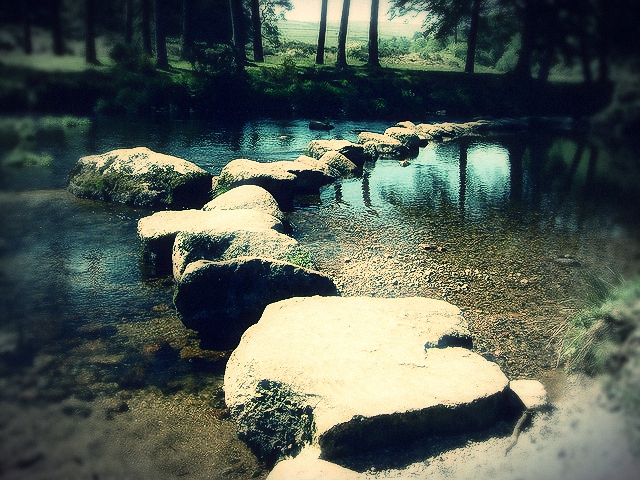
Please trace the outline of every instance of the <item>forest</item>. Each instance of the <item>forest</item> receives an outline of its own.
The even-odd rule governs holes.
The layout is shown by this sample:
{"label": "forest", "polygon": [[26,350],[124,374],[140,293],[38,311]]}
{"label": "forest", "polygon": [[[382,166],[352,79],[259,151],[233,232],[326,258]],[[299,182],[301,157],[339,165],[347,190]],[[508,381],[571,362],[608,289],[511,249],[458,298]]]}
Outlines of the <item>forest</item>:
{"label": "forest", "polygon": [[[313,40],[296,38],[295,30],[286,28],[285,13],[294,7],[289,0],[114,0],[106,2],[58,0],[5,2],[0,8],[0,20],[4,33],[0,42],[1,56],[21,54],[26,59],[38,53],[36,37],[49,36],[50,53],[58,57],[83,54],[86,67],[74,72],[45,74],[0,61],[4,81],[0,87],[0,110],[9,113],[25,111],[84,114],[93,113],[120,113],[219,116],[233,115],[392,118],[444,111],[454,114],[476,115],[561,114],[579,116],[593,113],[608,103],[616,74],[633,68],[639,35],[638,11],[632,0],[402,0],[391,0],[389,11],[380,11],[380,0],[371,1],[371,15],[365,41],[354,42],[349,27],[350,0],[344,0],[336,41],[327,35],[327,0],[323,0],[316,18],[309,18],[318,28]],[[413,37],[380,38],[379,25],[393,18],[410,18],[418,13],[426,15],[420,31]]]}

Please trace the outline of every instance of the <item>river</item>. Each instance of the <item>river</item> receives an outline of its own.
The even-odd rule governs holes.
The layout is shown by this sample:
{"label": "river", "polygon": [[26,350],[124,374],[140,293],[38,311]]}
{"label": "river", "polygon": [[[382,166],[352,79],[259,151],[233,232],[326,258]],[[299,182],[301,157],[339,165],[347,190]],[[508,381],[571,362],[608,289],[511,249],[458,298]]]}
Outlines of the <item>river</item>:
{"label": "river", "polygon": [[[171,279],[146,278],[138,262],[137,221],[149,211],[74,198],[64,190],[67,174],[80,156],[140,145],[192,161],[215,175],[235,157],[269,161],[295,159],[313,138],[356,139],[358,130],[381,132],[391,125],[381,122],[338,122],[332,132],[309,131],[307,121],[254,121],[236,124],[99,119],[74,127],[44,129],[23,118],[21,129],[32,128],[32,135],[21,134],[20,147],[50,159],[40,165],[0,166],[0,398],[3,405],[0,424],[2,434],[0,472],[13,479],[30,472],[34,478],[138,477],[152,471],[154,478],[264,477],[265,471],[234,437],[233,427],[225,417],[221,381],[227,352],[200,351],[196,334],[184,329],[173,311]],[[318,195],[299,198],[288,216],[295,237],[311,251],[319,269],[332,275],[343,295],[401,296],[426,295],[446,299],[463,308],[471,324],[477,351],[498,362],[509,377],[552,378],[563,324],[575,311],[598,300],[606,289],[640,273],[640,170],[633,149],[613,149],[577,133],[539,131],[450,141],[428,145],[405,165],[390,159],[366,165],[362,177],[339,181],[322,189]],[[5,156],[16,140],[1,140]]]}

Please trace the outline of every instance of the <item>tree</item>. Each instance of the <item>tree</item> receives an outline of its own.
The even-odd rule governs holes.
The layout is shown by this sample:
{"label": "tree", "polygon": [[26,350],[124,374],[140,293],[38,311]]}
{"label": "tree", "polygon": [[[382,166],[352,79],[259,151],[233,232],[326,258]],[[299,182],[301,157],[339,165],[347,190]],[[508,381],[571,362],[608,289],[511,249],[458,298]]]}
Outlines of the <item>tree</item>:
{"label": "tree", "polygon": [[321,8],[320,25],[319,29],[317,50],[316,59],[316,64],[324,64],[324,54],[326,37],[327,19],[328,0],[322,0]]}
{"label": "tree", "polygon": [[467,37],[467,47],[465,67],[465,72],[474,73],[475,56],[482,4],[488,0],[391,0],[391,11],[393,16],[397,15],[401,16],[411,12],[428,12],[423,25],[425,35],[433,35],[440,40],[450,35],[457,36],[458,28],[461,24],[468,23],[469,27]]}
{"label": "tree", "polygon": [[183,0],[182,5],[182,41],[181,58],[186,59],[190,57],[194,44],[193,30],[192,26],[193,4],[193,0]]}
{"label": "tree", "polygon": [[95,0],[85,0],[85,62],[92,65],[98,65],[99,63],[97,57],[95,37],[96,36],[95,13]]}
{"label": "tree", "polygon": [[169,69],[166,41],[166,35],[165,31],[166,27],[165,22],[163,4],[163,0],[154,0],[155,18],[155,27],[156,49],[156,67],[160,69]]}
{"label": "tree", "polygon": [[229,5],[230,21],[232,29],[232,42],[238,58],[238,64],[245,64],[247,60],[245,50],[246,41],[245,40],[245,32],[243,18],[243,7],[242,0],[229,0]]}
{"label": "tree", "polygon": [[368,56],[368,65],[372,67],[380,67],[378,43],[378,28],[379,6],[379,0],[372,0],[371,5],[371,9],[369,33]]}
{"label": "tree", "polygon": [[270,43],[275,46],[279,46],[281,44],[280,39],[280,32],[278,26],[278,22],[281,20],[285,20],[285,12],[293,9],[293,6],[289,0],[260,0],[260,15],[262,39]]}
{"label": "tree", "polygon": [[518,9],[521,19],[522,26],[521,35],[521,44],[517,62],[513,72],[517,76],[523,78],[531,78],[532,57],[535,45],[536,23],[539,7],[540,0],[524,0],[522,7]]}
{"label": "tree", "polygon": [[477,42],[478,30],[480,15],[481,0],[473,0],[471,12],[471,17],[468,37],[467,42],[467,50],[465,66],[465,72],[470,73],[474,73],[475,55]]}
{"label": "tree", "polygon": [[340,25],[338,39],[338,50],[337,54],[336,67],[339,69],[343,69],[347,67],[346,52],[346,43],[348,26],[348,22],[350,6],[350,0],[343,0],[343,5]]}
{"label": "tree", "polygon": [[264,62],[264,53],[262,39],[262,35],[261,18],[259,4],[259,0],[251,0],[251,14],[253,33],[253,47],[254,61],[259,62]]}
{"label": "tree", "polygon": [[22,0],[20,6],[21,10],[20,11],[23,30],[23,48],[24,52],[28,55],[33,52],[32,36],[31,27],[31,17],[30,13],[32,6],[30,0]]}
{"label": "tree", "polygon": [[141,27],[143,50],[147,55],[151,56],[153,52],[152,51],[151,28],[151,0],[141,0]]}
{"label": "tree", "polygon": [[133,43],[133,21],[134,17],[133,6],[133,0],[125,0],[124,9],[125,7],[125,17],[124,40],[125,44],[129,45]]}
{"label": "tree", "polygon": [[53,50],[54,54],[60,56],[65,54],[66,50],[63,34],[62,23],[62,0],[51,0],[51,14],[52,30]]}

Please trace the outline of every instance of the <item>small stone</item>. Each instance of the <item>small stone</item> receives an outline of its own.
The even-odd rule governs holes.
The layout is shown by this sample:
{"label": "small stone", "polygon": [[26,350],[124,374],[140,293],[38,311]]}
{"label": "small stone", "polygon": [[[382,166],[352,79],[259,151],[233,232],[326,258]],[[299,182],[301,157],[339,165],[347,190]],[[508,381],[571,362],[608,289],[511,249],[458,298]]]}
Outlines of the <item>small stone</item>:
{"label": "small stone", "polygon": [[509,386],[512,392],[514,392],[522,402],[522,403],[527,410],[538,410],[543,409],[549,406],[549,399],[545,388],[542,383],[536,380],[526,379],[510,381]]}

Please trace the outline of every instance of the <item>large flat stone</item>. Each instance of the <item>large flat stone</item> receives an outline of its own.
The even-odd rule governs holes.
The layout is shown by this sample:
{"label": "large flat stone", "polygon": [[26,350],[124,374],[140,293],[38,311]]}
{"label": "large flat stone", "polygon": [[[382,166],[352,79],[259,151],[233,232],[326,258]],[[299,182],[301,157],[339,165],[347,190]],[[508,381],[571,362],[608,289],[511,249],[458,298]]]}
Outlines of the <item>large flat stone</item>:
{"label": "large flat stone", "polygon": [[319,458],[320,453],[319,449],[311,448],[305,448],[299,455],[294,458],[289,458],[279,462],[268,475],[267,480],[364,480],[367,478],[365,474],[361,474],[338,465]]}
{"label": "large flat stone", "polygon": [[258,320],[268,304],[296,296],[323,295],[335,295],[337,291],[332,279],[320,272],[301,267],[288,262],[252,257],[239,257],[221,262],[201,260],[190,263],[176,283],[174,297],[174,303],[184,325],[199,332],[204,347],[222,350],[230,349],[236,347],[244,331]]}
{"label": "large flat stone", "polygon": [[222,210],[217,209],[212,211],[194,210],[170,211],[162,211],[143,218],[139,220],[137,230],[141,245],[142,259],[151,274],[161,275],[172,271],[172,251],[175,239],[178,233],[183,232],[196,233],[210,231],[228,232],[241,230],[246,231],[261,231],[268,228],[281,233],[285,228],[281,221],[267,213],[252,209]]}
{"label": "large flat stone", "polygon": [[331,458],[408,441],[432,433],[443,434],[483,428],[497,421],[508,400],[508,380],[497,365],[459,345],[470,345],[466,322],[458,308],[443,301],[423,298],[313,298],[291,298],[268,306],[257,324],[248,329],[228,362],[224,384],[226,401],[242,437],[265,457],[294,453],[307,443],[319,444],[324,458]]}
{"label": "large flat stone", "polygon": [[222,261],[244,256],[257,257],[292,262],[299,258],[305,260],[309,263],[301,266],[311,267],[310,254],[293,238],[270,228],[258,229],[247,229],[245,224],[239,227],[225,229],[223,224],[215,229],[196,232],[181,232],[177,234],[173,247],[172,259],[174,279],[179,280],[188,264],[200,260]]}
{"label": "large flat stone", "polygon": [[292,200],[295,195],[318,193],[320,187],[331,182],[336,179],[335,172],[326,166],[315,166],[293,161],[280,161],[268,163],[257,162],[249,159],[237,159],[228,163],[222,170],[220,175],[214,182],[213,192],[215,196],[242,185],[255,185],[263,188],[273,195],[281,209],[288,210],[292,208]]}

